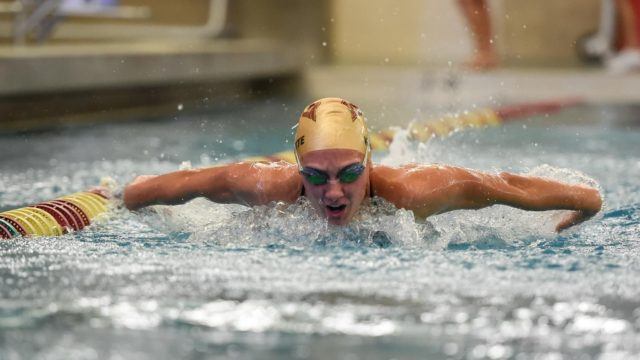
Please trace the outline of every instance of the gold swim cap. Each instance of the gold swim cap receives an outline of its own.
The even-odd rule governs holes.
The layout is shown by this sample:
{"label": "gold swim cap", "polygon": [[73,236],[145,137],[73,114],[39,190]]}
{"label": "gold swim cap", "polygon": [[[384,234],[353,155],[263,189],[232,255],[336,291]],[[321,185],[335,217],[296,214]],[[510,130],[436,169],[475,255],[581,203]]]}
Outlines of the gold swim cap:
{"label": "gold swim cap", "polygon": [[305,108],[298,122],[295,138],[295,151],[297,156],[302,156],[306,153],[311,151],[329,149],[352,149],[367,155],[369,144],[368,131],[363,113],[357,106],[345,100],[338,98],[323,98],[312,103]]}

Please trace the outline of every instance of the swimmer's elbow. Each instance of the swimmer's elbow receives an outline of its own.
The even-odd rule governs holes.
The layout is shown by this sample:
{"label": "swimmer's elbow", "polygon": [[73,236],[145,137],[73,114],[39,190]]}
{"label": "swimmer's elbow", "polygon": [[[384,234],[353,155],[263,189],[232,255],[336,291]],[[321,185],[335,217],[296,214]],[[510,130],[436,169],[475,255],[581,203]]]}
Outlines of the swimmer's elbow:
{"label": "swimmer's elbow", "polygon": [[460,207],[466,209],[479,209],[498,204],[523,207],[528,202],[526,193],[523,189],[522,178],[509,173],[502,173],[498,175],[483,174],[483,176],[472,179],[468,179],[459,183],[456,192]]}
{"label": "swimmer's elbow", "polygon": [[512,189],[525,190],[535,186],[536,181],[539,181],[541,179],[533,177],[525,176],[506,172],[502,172],[498,174],[499,180]]}
{"label": "swimmer's elbow", "polygon": [[494,193],[494,190],[482,181],[476,180],[470,180],[459,183],[455,190],[458,200],[462,205],[459,207],[466,209],[480,209],[497,203]]}
{"label": "swimmer's elbow", "polygon": [[227,167],[217,169],[217,171],[209,177],[204,185],[199,187],[199,190],[197,196],[203,196],[216,203],[238,203],[237,194],[238,179],[233,176],[233,172]]}
{"label": "swimmer's elbow", "polygon": [[221,168],[209,179],[204,187],[203,195],[213,202],[228,204],[232,203],[247,206],[261,205],[268,203],[263,198],[262,193],[257,185],[259,182],[257,178],[259,175],[251,168],[250,164],[242,163],[238,163]]}

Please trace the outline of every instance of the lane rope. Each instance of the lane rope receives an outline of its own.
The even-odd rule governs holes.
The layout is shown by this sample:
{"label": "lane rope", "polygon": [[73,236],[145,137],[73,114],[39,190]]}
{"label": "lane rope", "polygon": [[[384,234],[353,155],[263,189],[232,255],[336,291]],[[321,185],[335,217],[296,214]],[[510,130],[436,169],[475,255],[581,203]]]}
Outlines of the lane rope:
{"label": "lane rope", "polygon": [[34,205],[11,210],[0,213],[0,238],[7,239],[18,236],[30,237],[45,236],[59,236],[71,232],[81,230],[101,215],[107,212],[110,199],[100,193],[92,191],[85,191],[63,196],[54,200],[40,203]]}

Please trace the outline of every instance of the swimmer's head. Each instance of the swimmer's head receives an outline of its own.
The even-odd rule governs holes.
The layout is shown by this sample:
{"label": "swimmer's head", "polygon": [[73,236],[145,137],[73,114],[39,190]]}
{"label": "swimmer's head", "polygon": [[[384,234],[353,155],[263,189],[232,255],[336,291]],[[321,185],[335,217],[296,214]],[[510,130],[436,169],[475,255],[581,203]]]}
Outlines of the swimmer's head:
{"label": "swimmer's head", "polygon": [[348,223],[366,198],[369,190],[370,152],[368,133],[364,116],[358,107],[342,99],[336,98],[324,98],[313,103],[305,108],[299,120],[295,138],[295,153],[305,190],[305,195],[318,210],[327,218],[329,223],[336,225],[344,225]]}
{"label": "swimmer's head", "polygon": [[314,102],[306,107],[302,113],[298,122],[295,138],[295,152],[300,164],[299,158],[312,151],[331,149],[350,149],[365,154],[369,154],[369,137],[365,119],[361,110],[355,105],[345,100],[338,98],[324,98]]}

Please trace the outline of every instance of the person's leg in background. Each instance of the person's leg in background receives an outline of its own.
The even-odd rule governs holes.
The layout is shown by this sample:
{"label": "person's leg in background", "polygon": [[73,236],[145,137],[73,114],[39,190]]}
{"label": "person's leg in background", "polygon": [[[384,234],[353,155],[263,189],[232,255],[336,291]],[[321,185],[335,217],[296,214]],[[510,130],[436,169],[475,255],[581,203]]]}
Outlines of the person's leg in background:
{"label": "person's leg in background", "polygon": [[466,20],[473,37],[474,45],[474,52],[467,64],[470,68],[478,70],[487,70],[496,67],[499,63],[499,58],[495,48],[492,34],[491,21],[488,6],[485,0],[458,0],[458,3]]}
{"label": "person's leg in background", "polygon": [[633,16],[633,22],[635,26],[635,45],[634,45],[636,49],[640,49],[640,0],[627,0],[629,1]]}
{"label": "person's leg in background", "polygon": [[640,0],[616,0],[616,5],[621,27],[622,44],[618,53],[607,61],[607,68],[614,73],[623,73],[640,70]]}

